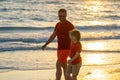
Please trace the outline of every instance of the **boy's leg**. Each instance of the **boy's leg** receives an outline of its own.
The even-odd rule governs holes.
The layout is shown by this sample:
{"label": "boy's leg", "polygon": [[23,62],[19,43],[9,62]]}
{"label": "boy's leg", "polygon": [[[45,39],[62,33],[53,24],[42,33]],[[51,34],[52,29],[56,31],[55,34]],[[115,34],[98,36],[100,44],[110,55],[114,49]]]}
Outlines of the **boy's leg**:
{"label": "boy's leg", "polygon": [[73,79],[70,75],[69,73],[69,75],[67,74],[66,73],[65,80],[73,80]]}
{"label": "boy's leg", "polygon": [[68,64],[67,69],[65,75],[65,79],[68,80],[73,80],[71,76],[70,75],[72,71],[72,67],[71,64]]}
{"label": "boy's leg", "polygon": [[78,76],[81,65],[81,63],[79,63],[75,65],[72,65],[72,76],[73,80],[77,80],[77,76]]}
{"label": "boy's leg", "polygon": [[73,80],[77,80],[77,75],[73,75],[72,78],[73,76]]}

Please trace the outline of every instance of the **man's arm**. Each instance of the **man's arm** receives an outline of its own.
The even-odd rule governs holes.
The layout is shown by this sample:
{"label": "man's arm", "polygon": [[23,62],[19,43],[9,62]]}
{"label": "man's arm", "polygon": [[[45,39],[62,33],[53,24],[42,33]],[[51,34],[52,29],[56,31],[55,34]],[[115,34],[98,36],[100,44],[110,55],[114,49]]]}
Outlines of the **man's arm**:
{"label": "man's arm", "polygon": [[56,32],[54,31],[51,36],[50,36],[48,40],[41,48],[43,51],[49,43],[53,41],[56,36]]}

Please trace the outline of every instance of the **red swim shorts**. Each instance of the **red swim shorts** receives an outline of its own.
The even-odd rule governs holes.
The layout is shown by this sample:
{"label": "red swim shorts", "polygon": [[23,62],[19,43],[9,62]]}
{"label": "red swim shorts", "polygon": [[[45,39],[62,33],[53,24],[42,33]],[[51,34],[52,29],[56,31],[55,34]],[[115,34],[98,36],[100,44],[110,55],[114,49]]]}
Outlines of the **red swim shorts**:
{"label": "red swim shorts", "polygon": [[57,50],[57,57],[58,61],[63,63],[67,63],[67,59],[69,55],[70,51],[71,50]]}

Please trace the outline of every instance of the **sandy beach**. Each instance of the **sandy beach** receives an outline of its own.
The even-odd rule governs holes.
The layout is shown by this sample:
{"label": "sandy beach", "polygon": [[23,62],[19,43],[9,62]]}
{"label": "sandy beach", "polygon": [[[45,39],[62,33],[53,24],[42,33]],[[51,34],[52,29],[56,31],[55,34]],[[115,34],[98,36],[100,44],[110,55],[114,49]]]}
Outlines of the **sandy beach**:
{"label": "sandy beach", "polygon": [[[86,66],[82,67],[78,77],[78,80],[120,80],[120,67],[119,67],[120,65],[115,66],[115,65],[113,66],[100,66],[102,67],[94,66],[88,67]],[[11,71],[9,70],[5,72],[1,72],[0,75],[0,80],[55,80],[55,69],[49,69],[47,70],[28,70],[24,71],[20,70],[22,71],[18,70],[13,70]],[[63,75],[61,80],[64,80]]]}
{"label": "sandy beach", "polygon": [[[56,51],[40,51],[36,50],[38,51],[29,51],[29,54],[28,51],[22,51],[8,52],[10,53],[6,52],[1,53],[0,57],[1,65],[4,65],[0,67],[0,80],[55,80],[55,74],[56,70],[55,69],[56,55]],[[106,52],[98,53],[82,52],[83,64],[81,68],[80,72],[78,76],[78,80],[120,80],[120,63],[119,65],[120,57],[119,59],[120,55],[119,53],[104,53]],[[60,80],[64,80],[64,78],[62,74],[62,79]],[[9,61],[8,59],[9,57]]]}

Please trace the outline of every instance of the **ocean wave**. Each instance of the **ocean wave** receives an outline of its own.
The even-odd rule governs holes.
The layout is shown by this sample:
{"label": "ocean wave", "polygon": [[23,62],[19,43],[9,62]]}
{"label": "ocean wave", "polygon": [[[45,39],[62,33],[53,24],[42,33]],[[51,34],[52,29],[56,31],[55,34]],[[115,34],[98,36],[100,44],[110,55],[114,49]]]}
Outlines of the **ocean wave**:
{"label": "ocean wave", "polygon": [[19,70],[23,71],[30,70],[42,70],[55,69],[53,66],[55,65],[52,65],[52,67],[39,67],[33,68],[23,67],[25,68],[21,67],[0,67],[0,73],[3,72],[9,71],[12,70]]}
{"label": "ocean wave", "polygon": [[[75,26],[75,28],[82,30],[87,30],[85,31],[93,30],[94,31],[95,30],[99,30],[97,31],[102,30],[120,30],[120,26],[118,25],[113,25],[115,24],[111,25],[102,25],[88,26]],[[10,27],[6,26],[3,26],[5,27],[0,27],[0,31],[4,30],[8,31],[6,30],[51,30],[52,29],[53,31],[54,27],[49,26],[51,27],[30,27],[32,26],[24,27],[16,27],[8,26]],[[38,20],[39,20],[39,18],[33,18]],[[40,20],[41,20],[42,19],[40,19]]]}
{"label": "ocean wave", "polygon": [[0,31],[4,31],[2,30],[6,31],[13,30],[11,31],[16,30],[49,30],[54,28],[52,27],[46,27],[42,28],[38,27],[32,27],[28,26],[30,27],[0,27]]}
{"label": "ocean wave", "polygon": [[0,12],[7,12],[11,11],[9,12],[14,11],[37,11],[39,9],[33,9],[21,8],[0,8]]}
{"label": "ocean wave", "polygon": [[20,50],[18,51],[27,50],[39,50],[41,48],[39,47],[35,46],[37,47],[16,47],[4,48],[0,48],[0,52],[11,51],[17,51]]}
{"label": "ocean wave", "polygon": [[[46,34],[46,36],[41,36],[43,35],[37,36],[41,33],[37,33],[36,35],[32,36],[33,35],[29,36],[26,36],[26,33],[24,37],[23,35],[25,34],[20,35],[16,35],[14,34],[11,36],[12,35],[8,36],[10,35],[6,36],[1,36],[0,41],[0,45],[1,43],[16,42],[31,43],[37,43],[35,44],[46,42],[48,40],[49,36],[49,35]],[[120,38],[120,33],[93,33],[87,32],[89,33],[85,33],[87,34],[82,33],[82,37],[81,41],[88,41],[103,40],[110,40],[114,39],[119,40]],[[57,39],[56,39],[52,42],[57,42]],[[97,35],[95,36],[94,34],[95,34]]]}
{"label": "ocean wave", "polygon": [[[41,38],[43,37],[33,38],[35,37],[31,38],[27,38],[23,37],[24,38],[20,38],[14,37],[16,38],[12,37],[14,38],[9,37],[11,38],[7,37],[9,38],[0,38],[0,43],[7,42],[18,42],[31,43],[39,43],[46,42],[48,39],[48,37],[43,38],[45,37]],[[114,35],[110,36],[112,35],[108,36],[102,36],[96,37],[92,36],[88,37],[82,37],[81,41],[89,41],[93,40],[91,41],[98,40],[106,40],[117,39],[115,40],[120,39],[120,35],[118,34],[116,35]],[[57,42],[57,39],[56,39],[52,42]]]}
{"label": "ocean wave", "polygon": [[[41,46],[39,45],[31,46],[33,45],[17,45],[15,46],[7,46],[9,47],[6,46],[2,48],[1,46],[0,51],[0,52],[13,51],[19,51],[32,50],[40,50],[41,48]],[[120,51],[120,50],[82,50],[82,52],[91,52],[89,53],[93,52],[92,53],[98,52],[96,53],[119,53]],[[46,50],[57,50],[57,48],[53,47],[47,47]]]}
{"label": "ocean wave", "polygon": [[0,0],[1,1],[7,1],[5,0]]}
{"label": "ocean wave", "polygon": [[116,15],[113,15],[109,16],[105,16],[105,18],[109,18],[115,20],[120,20],[120,16]]}
{"label": "ocean wave", "polygon": [[[0,47],[0,52],[13,51],[19,51],[32,50],[40,50],[41,46],[21,46],[19,47],[15,46],[13,47],[12,45],[11,47],[1,48]],[[54,48],[47,47],[46,50],[56,50],[58,49]]]}
{"label": "ocean wave", "polygon": [[13,8],[14,9],[4,8],[0,8],[0,12],[4,12],[11,11],[17,11],[17,10],[21,11],[28,10],[28,9],[21,8],[17,9]]}
{"label": "ocean wave", "polygon": [[0,12],[5,12],[9,10],[6,8],[2,8],[1,7]]}
{"label": "ocean wave", "polygon": [[112,30],[110,31],[115,30],[120,30],[120,26],[118,25],[113,25],[115,24],[111,25],[101,25],[89,26],[78,26],[76,27],[77,29],[89,31],[90,30],[94,31],[95,29],[96,31],[103,30]]}
{"label": "ocean wave", "polygon": [[7,69],[14,69],[14,67],[0,67],[0,69],[4,69],[2,70]]}
{"label": "ocean wave", "polygon": [[82,41],[86,41],[97,40],[105,40],[116,39],[120,39],[120,35],[115,35],[117,36],[108,36],[96,38],[94,37],[82,38]]}
{"label": "ocean wave", "polygon": [[37,18],[39,17],[35,18],[32,18],[32,20],[41,21],[46,21],[42,18]]}
{"label": "ocean wave", "polygon": [[0,42],[21,42],[34,43],[38,43],[45,42],[47,39],[48,38],[44,39],[45,38],[40,39],[30,38],[0,38]]}

